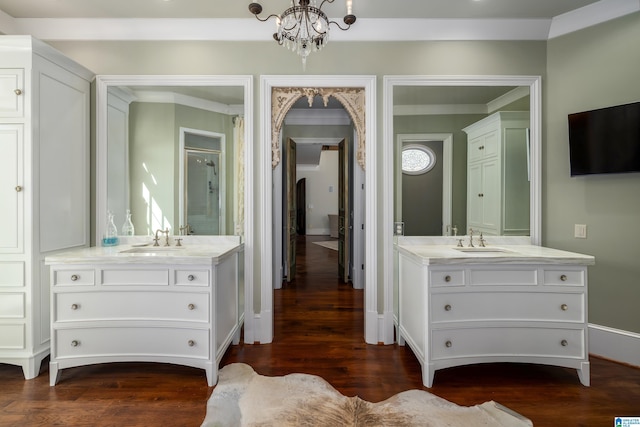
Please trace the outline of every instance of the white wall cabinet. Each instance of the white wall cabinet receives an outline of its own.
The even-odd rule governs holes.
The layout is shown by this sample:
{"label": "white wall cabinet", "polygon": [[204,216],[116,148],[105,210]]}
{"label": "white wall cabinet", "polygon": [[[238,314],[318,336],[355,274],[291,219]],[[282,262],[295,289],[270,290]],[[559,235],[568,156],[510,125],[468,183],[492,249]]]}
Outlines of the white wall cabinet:
{"label": "white wall cabinet", "polygon": [[487,235],[528,235],[530,231],[528,154],[528,144],[529,112],[497,112],[463,129],[468,134],[467,173],[467,227]]}
{"label": "white wall cabinet", "polygon": [[0,335],[0,363],[20,365],[27,380],[38,375],[42,359],[50,352],[49,289],[49,275],[44,263],[44,255],[60,250],[89,245],[89,138],[90,84],[93,74],[43,43],[28,36],[0,36],[0,193]]}

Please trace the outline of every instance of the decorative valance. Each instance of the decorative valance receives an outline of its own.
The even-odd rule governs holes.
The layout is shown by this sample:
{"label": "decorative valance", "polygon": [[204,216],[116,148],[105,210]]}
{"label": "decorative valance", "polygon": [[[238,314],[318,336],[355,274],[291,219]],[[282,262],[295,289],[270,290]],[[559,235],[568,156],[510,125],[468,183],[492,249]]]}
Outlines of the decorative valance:
{"label": "decorative valance", "polygon": [[365,88],[306,88],[284,87],[274,87],[272,91],[272,133],[271,137],[272,151],[272,167],[275,168],[280,163],[280,149],[279,144],[280,134],[285,117],[295,102],[302,97],[306,97],[311,108],[315,96],[321,96],[326,107],[331,96],[335,98],[341,103],[352,119],[358,136],[358,146],[356,152],[356,157],[359,165],[365,170]]}

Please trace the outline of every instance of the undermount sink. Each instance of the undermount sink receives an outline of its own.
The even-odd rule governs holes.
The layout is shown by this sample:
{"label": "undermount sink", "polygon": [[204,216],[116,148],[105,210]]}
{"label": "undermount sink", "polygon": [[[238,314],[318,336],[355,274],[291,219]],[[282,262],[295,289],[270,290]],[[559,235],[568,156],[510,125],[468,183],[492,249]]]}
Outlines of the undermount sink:
{"label": "undermount sink", "polygon": [[455,247],[454,249],[461,252],[480,253],[498,253],[509,252],[509,251],[503,248],[495,247]]}
{"label": "undermount sink", "polygon": [[134,247],[130,249],[126,250],[120,251],[120,253],[137,253],[144,254],[146,253],[151,254],[171,252],[179,251],[184,250],[184,247],[178,247],[174,246],[168,247],[156,246],[158,247],[152,246],[148,246],[144,247]]}

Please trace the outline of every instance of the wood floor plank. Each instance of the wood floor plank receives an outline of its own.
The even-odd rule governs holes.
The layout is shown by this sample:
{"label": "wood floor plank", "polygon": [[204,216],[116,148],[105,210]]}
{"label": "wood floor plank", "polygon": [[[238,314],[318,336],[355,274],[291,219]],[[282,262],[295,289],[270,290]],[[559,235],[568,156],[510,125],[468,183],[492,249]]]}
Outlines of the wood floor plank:
{"label": "wood floor plank", "polygon": [[[399,392],[410,389],[423,389],[461,405],[472,405],[494,400],[531,419],[536,427],[577,426],[612,426],[614,416],[640,416],[640,369],[591,356],[591,387],[582,387],[574,370],[548,366],[524,364],[490,364],[458,367],[436,371],[433,388],[427,389],[422,386],[420,365],[409,348],[395,345],[368,345],[364,343],[363,292],[337,280],[337,252],[311,243],[320,237],[306,236],[299,240],[298,273],[293,282],[274,292],[274,342],[266,345],[242,344],[230,347],[220,365],[238,362],[250,364],[258,373],[265,375],[281,375],[298,372],[320,375],[342,393],[375,402],[384,400]],[[58,385],[50,388],[46,360],[39,376],[26,382],[19,367],[0,364],[0,426],[181,426],[199,426],[204,418],[207,400],[214,388],[207,387],[204,371],[182,366],[152,363],[118,363],[63,369]]]}

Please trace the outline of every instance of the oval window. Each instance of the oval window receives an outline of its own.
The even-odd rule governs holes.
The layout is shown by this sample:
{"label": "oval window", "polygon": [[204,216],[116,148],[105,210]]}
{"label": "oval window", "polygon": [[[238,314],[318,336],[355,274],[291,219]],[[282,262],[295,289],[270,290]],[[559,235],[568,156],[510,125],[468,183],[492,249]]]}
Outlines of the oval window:
{"label": "oval window", "polygon": [[431,170],[436,165],[436,156],[434,151],[429,147],[421,145],[406,145],[402,151],[402,170],[404,174],[415,175],[423,174]]}

